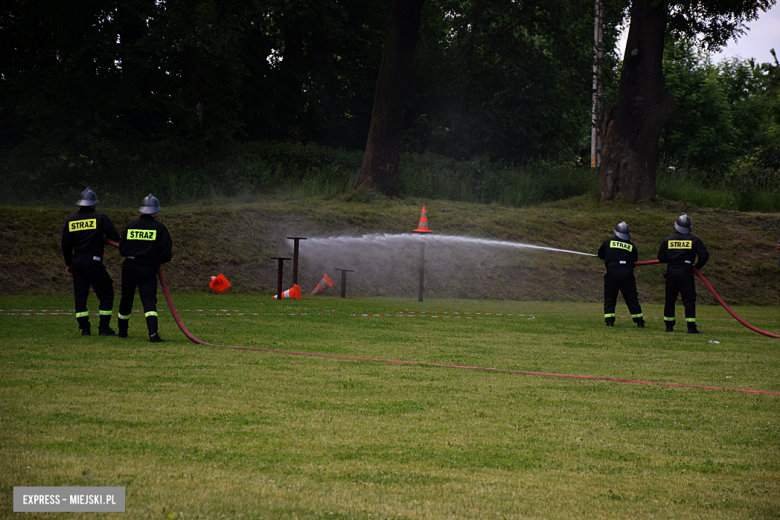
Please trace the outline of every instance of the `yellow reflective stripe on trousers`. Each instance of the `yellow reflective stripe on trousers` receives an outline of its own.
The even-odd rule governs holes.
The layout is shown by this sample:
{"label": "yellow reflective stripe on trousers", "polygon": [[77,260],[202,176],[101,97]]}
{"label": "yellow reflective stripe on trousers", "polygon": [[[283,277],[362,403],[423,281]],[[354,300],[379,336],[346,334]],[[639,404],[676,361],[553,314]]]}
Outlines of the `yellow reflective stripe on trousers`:
{"label": "yellow reflective stripe on trousers", "polygon": [[100,310],[99,313],[99,315],[104,316],[111,316],[112,314],[112,310]]}
{"label": "yellow reflective stripe on trousers", "polygon": [[158,315],[159,314],[155,311],[145,312],[145,317],[149,317],[152,316],[157,317]]}
{"label": "yellow reflective stripe on trousers", "polygon": [[88,311],[84,311],[86,312],[82,312],[76,313],[76,317],[78,318],[83,317],[88,317],[89,313]]}
{"label": "yellow reflective stripe on trousers", "polygon": [[118,318],[124,320],[128,320],[130,317],[130,315],[124,315],[118,314]]}
{"label": "yellow reflective stripe on trousers", "polygon": [[694,323],[696,322],[696,318],[686,318],[686,322],[689,323]]}
{"label": "yellow reflective stripe on trousers", "polygon": [[643,313],[638,313],[640,314],[631,314],[632,318],[643,318]]}
{"label": "yellow reflective stripe on trousers", "polygon": [[614,313],[610,314],[606,314],[605,313],[604,318],[616,317],[616,314]]}

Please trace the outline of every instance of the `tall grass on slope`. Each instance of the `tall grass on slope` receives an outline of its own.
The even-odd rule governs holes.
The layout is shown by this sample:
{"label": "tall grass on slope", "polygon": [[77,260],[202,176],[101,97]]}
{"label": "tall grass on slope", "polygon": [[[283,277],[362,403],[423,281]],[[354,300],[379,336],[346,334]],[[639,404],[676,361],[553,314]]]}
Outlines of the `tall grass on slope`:
{"label": "tall grass on slope", "polygon": [[[142,144],[127,150],[111,149],[98,158],[76,153],[18,153],[4,156],[0,162],[0,204],[70,206],[74,197],[87,186],[98,192],[102,207],[133,207],[148,193],[153,193],[169,206],[205,199],[273,194],[296,198],[319,196],[327,199],[341,196],[354,189],[362,164],[363,152],[330,148],[314,144],[254,142],[234,144],[230,149],[206,159],[195,157],[172,144],[168,146]],[[517,207],[570,198],[594,190],[598,184],[598,175],[594,171],[542,163],[528,166],[510,167],[495,163],[484,157],[460,161],[433,154],[404,153],[399,167],[398,190],[400,196],[482,203],[496,203]]]}
{"label": "tall grass on slope", "polygon": [[769,170],[765,168],[737,165],[727,172],[702,170],[684,165],[676,168],[663,164],[659,169],[657,177],[657,195],[661,198],[705,208],[734,210],[747,212],[771,213],[780,211],[780,172]]}
{"label": "tall grass on slope", "polygon": [[568,165],[557,165],[542,163],[513,167],[497,165],[483,157],[468,161],[459,161],[431,154],[406,154],[402,160],[399,175],[399,191],[406,196],[479,203],[497,203],[513,207],[529,206],[579,196],[595,190],[599,182],[598,172],[589,168],[574,168]]}

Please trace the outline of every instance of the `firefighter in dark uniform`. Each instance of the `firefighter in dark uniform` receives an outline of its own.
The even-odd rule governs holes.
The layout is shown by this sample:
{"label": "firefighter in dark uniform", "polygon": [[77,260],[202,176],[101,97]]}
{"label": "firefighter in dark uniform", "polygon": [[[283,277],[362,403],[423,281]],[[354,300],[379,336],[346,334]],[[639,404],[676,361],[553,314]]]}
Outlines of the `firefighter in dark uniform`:
{"label": "firefighter in dark uniform", "polygon": [[645,324],[641,307],[639,303],[634,270],[634,265],[638,258],[637,248],[631,241],[630,229],[624,220],[616,226],[613,232],[616,237],[606,239],[598,251],[598,257],[604,260],[607,271],[604,277],[604,316],[606,325],[610,327],[614,326],[616,316],[615,311],[618,292],[622,294],[634,321],[639,328],[644,328]]}
{"label": "firefighter in dark uniform", "polygon": [[679,293],[684,307],[688,333],[699,334],[696,322],[695,305],[697,296],[694,281],[693,266],[700,270],[708,262],[709,255],[702,241],[697,237],[691,234],[692,224],[690,217],[685,214],[677,218],[674,225],[677,232],[665,238],[660,247],[658,254],[658,260],[662,263],[667,263],[664,319],[666,326],[666,332],[673,332],[675,324],[675,304]]}
{"label": "firefighter in dark uniform", "polygon": [[82,335],[89,336],[91,332],[87,303],[90,285],[99,299],[99,336],[114,336],[115,332],[110,327],[114,295],[113,283],[103,263],[104,251],[104,236],[115,241],[119,240],[119,235],[114,225],[106,215],[95,210],[95,206],[98,202],[96,193],[87,187],[81,194],[81,198],[75,203],[82,208],[67,219],[62,235],[61,246],[66,266],[65,273],[73,278],[76,316]]}
{"label": "firefighter in dark uniform", "polygon": [[125,258],[122,268],[122,290],[119,308],[119,337],[127,338],[129,321],[135,293],[137,287],[143,306],[150,342],[162,342],[158,332],[157,299],[157,265],[171,261],[172,255],[172,241],[166,226],[155,219],[155,215],[161,210],[158,199],[150,194],[142,200],[140,209],[141,217],[129,224],[123,234],[119,243],[119,251]]}

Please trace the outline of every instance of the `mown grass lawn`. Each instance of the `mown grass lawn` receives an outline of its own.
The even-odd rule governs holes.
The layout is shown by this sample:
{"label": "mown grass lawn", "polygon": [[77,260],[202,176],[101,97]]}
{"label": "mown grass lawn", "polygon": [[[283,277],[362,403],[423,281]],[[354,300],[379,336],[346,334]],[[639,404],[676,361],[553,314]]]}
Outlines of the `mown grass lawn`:
{"label": "mown grass lawn", "polygon": [[[0,296],[0,516],[13,518],[13,486],[125,486],[126,514],[81,514],[85,518],[731,518],[780,518],[780,395],[613,382],[217,348],[192,344],[178,331],[169,312],[161,312],[162,345],[147,344],[143,319],[133,316],[128,339],[79,336],[74,316],[51,313],[74,308],[68,297]],[[174,298],[186,327],[200,339],[212,343],[334,355],[602,377],[780,393],[780,341],[755,334],[732,320],[720,307],[699,306],[699,325],[706,335],[665,334],[659,305],[644,305],[649,327],[640,331],[624,316],[612,330],[603,326],[601,304],[461,300],[341,299],[332,295],[295,301],[243,296],[190,295]],[[776,307],[741,307],[735,311],[757,327],[780,333]],[[79,514],[40,514],[24,517],[69,518]]]}

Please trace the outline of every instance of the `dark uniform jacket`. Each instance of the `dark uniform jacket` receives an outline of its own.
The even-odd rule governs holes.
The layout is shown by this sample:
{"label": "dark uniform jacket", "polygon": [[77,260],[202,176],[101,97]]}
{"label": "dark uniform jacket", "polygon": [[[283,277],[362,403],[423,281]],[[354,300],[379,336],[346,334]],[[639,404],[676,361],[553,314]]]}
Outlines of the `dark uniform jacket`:
{"label": "dark uniform jacket", "polygon": [[126,257],[125,262],[153,265],[169,262],[172,258],[172,241],[166,226],[150,215],[144,215],[127,225],[119,243],[120,254]]}
{"label": "dark uniform jacket", "polygon": [[104,235],[114,241],[119,241],[119,234],[111,220],[104,214],[90,207],[81,207],[79,211],[69,217],[64,227],[61,242],[62,250],[66,266],[71,266],[73,262],[74,249],[77,255],[88,257],[103,257],[104,251]]}
{"label": "dark uniform jacket", "polygon": [[657,258],[662,263],[668,263],[670,267],[695,267],[698,269],[702,269],[709,259],[709,255],[702,241],[697,237],[691,234],[674,233],[665,238],[660,247]]}
{"label": "dark uniform jacket", "polygon": [[608,271],[619,269],[634,269],[634,264],[638,259],[638,255],[637,248],[630,242],[616,237],[605,240],[598,251],[598,257],[605,261],[605,265]]}

